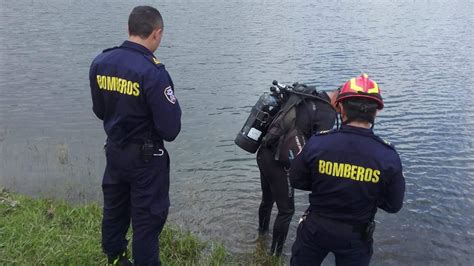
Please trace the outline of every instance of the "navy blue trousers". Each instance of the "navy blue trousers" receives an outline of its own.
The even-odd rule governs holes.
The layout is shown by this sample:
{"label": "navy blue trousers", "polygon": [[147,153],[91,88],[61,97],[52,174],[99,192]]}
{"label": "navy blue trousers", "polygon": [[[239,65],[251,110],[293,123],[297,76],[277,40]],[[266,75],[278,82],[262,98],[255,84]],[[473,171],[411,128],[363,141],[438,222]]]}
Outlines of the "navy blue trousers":
{"label": "navy blue trousers", "polygon": [[362,232],[354,232],[353,227],[350,225],[331,220],[322,219],[314,215],[310,214],[305,220],[299,224],[297,231],[297,236],[292,248],[291,266],[314,265],[320,265],[330,251],[335,255],[336,265],[346,266],[347,265],[369,265],[370,260],[373,253],[373,241],[362,241]]}
{"label": "navy blue trousers", "polygon": [[126,234],[131,222],[133,234],[132,247],[132,253],[135,265],[160,265],[159,254],[159,237],[167,218],[169,206],[169,158],[166,150],[162,157],[154,157],[147,163],[143,161],[140,151],[142,145],[132,144],[121,147],[108,143],[106,150],[107,163],[102,184],[104,200],[102,227],[102,247],[107,256],[114,257],[126,250],[127,246]]}
{"label": "navy blue trousers", "polygon": [[273,208],[275,201],[278,209],[278,213],[273,226],[273,235],[270,253],[277,256],[281,255],[288,232],[291,220],[295,211],[294,202],[294,191],[289,182],[287,172],[282,164],[275,160],[273,151],[262,146],[257,153],[257,162],[260,172],[262,194],[262,198],[259,210],[259,229],[260,233],[264,233],[268,231],[272,208]]}

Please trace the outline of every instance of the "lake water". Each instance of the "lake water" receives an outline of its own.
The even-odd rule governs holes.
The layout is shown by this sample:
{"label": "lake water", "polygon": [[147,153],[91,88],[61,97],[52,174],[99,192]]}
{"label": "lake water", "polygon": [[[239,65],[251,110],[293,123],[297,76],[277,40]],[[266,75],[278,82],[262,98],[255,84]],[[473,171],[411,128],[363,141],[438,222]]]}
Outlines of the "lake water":
{"label": "lake water", "polygon": [[[126,24],[131,8],[139,3],[153,4],[162,12],[165,22],[164,40],[156,55],[167,67],[176,84],[176,93],[183,110],[182,132],[176,141],[168,145],[172,160],[170,221],[196,233],[203,239],[221,241],[234,254],[254,253],[256,246],[257,211],[261,195],[258,170],[254,156],[238,148],[233,141],[258,97],[270,87],[273,78],[283,83],[303,82],[316,85],[323,90],[334,89],[349,78],[366,72],[379,83],[387,105],[376,121],[375,132],[394,143],[402,158],[407,185],[404,208],[396,216],[378,211],[373,265],[473,265],[474,237],[474,67],[474,3],[468,0],[334,1],[124,1],[0,0],[0,185],[19,192],[40,197],[57,197],[76,202],[101,201],[100,181],[105,164],[102,147],[105,137],[101,122],[92,115],[87,72],[91,61],[102,49],[118,45],[127,38]],[[307,206],[307,194],[299,191],[296,195],[296,210],[284,252],[288,256],[295,237],[298,216]]]}

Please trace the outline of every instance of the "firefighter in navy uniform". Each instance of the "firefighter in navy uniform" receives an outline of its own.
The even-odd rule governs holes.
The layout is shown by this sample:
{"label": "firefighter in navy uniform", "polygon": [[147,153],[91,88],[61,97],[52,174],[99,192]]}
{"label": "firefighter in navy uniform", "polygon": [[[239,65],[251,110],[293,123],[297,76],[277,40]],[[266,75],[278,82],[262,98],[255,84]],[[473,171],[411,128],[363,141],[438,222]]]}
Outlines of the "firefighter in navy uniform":
{"label": "firefighter in navy uniform", "polygon": [[292,163],[290,174],[291,183],[294,188],[311,191],[309,198],[310,206],[300,220],[296,239],[292,249],[291,265],[320,265],[329,252],[335,253],[336,265],[368,265],[373,252],[373,240],[372,235],[375,228],[374,217],[378,207],[390,213],[396,213],[401,209],[405,190],[405,183],[400,158],[393,146],[375,135],[372,130],[377,110],[382,109],[384,104],[377,84],[364,74],[344,84],[336,101],[341,114],[342,124],[341,129],[319,133],[312,136],[302,151]]}
{"label": "firefighter in navy uniform", "polygon": [[174,93],[173,83],[165,67],[152,54],[159,46],[163,32],[163,20],[158,10],[148,6],[138,6],[133,9],[128,20],[129,39],[120,46],[106,50],[95,58],[90,68],[90,83],[94,113],[103,123],[107,138],[105,149],[107,163],[102,184],[104,202],[102,228],[102,247],[108,258],[108,263],[116,265],[133,265],[128,258],[126,234],[131,220],[133,234],[132,251],[135,265],[160,265],[158,238],[167,218],[169,206],[169,157],[163,142],[174,140],[180,131],[181,125],[181,110]]}

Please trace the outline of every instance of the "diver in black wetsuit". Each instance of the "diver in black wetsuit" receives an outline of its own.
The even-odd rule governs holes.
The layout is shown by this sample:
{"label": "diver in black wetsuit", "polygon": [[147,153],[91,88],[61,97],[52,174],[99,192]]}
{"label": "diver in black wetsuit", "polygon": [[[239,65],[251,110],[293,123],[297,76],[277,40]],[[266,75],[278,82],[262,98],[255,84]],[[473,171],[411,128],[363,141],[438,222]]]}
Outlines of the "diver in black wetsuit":
{"label": "diver in black wetsuit", "polygon": [[[289,162],[287,156],[281,151],[288,147],[284,142],[298,142],[293,144],[298,146],[300,151],[305,140],[309,138],[315,132],[333,128],[337,115],[333,108],[329,103],[333,104],[339,91],[321,92],[316,92],[314,89],[313,94],[327,101],[308,101],[304,100],[299,104],[295,106],[292,118],[285,117],[281,119],[283,124],[287,123],[293,119],[293,126],[287,127],[284,133],[291,136],[272,135],[272,128],[270,128],[257,154],[257,162],[260,172],[262,195],[262,200],[259,209],[259,235],[265,235],[269,230],[269,225],[272,208],[275,201],[279,212],[278,213],[273,226],[273,236],[270,254],[276,256],[280,256],[287,236],[290,223],[295,210],[294,203],[293,189],[290,184],[288,176],[289,172]],[[290,127],[295,127],[300,137],[291,134],[295,129]],[[278,121],[278,117],[273,121]]]}

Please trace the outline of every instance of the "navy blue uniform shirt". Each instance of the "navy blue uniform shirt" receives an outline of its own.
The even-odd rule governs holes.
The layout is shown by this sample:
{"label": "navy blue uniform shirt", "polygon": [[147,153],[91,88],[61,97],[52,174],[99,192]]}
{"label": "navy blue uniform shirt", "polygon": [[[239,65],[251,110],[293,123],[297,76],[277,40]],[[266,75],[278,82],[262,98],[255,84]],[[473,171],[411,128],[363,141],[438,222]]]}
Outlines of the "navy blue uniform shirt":
{"label": "navy blue uniform shirt", "polygon": [[294,188],[311,191],[309,199],[311,210],[321,216],[353,224],[367,223],[376,212],[376,206],[390,213],[398,212],[402,206],[405,189],[405,183],[400,158],[393,146],[376,136],[372,130],[344,125],[340,129],[313,135],[299,154],[292,163],[290,173],[290,181]]}
{"label": "navy blue uniform shirt", "polygon": [[104,127],[108,140],[121,145],[132,139],[152,138],[160,141],[171,141],[175,139],[180,131],[181,125],[181,110],[178,102],[174,94],[174,89],[172,80],[164,66],[154,56],[152,52],[142,45],[126,40],[121,46],[108,49],[96,57],[92,63],[89,74],[94,114],[103,121]]}

